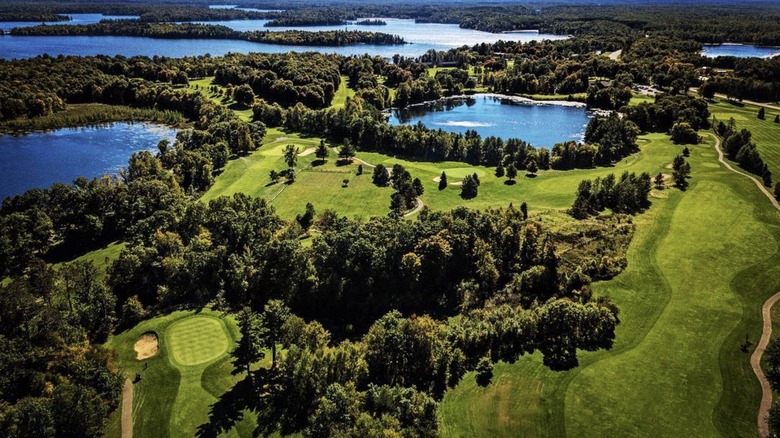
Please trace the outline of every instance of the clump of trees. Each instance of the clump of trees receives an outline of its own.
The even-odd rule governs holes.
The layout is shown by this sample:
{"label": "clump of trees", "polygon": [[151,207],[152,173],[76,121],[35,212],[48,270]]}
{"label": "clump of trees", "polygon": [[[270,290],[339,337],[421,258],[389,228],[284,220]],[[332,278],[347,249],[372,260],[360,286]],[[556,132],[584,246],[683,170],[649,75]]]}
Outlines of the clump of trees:
{"label": "clump of trees", "polygon": [[461,197],[464,199],[470,199],[475,198],[478,194],[478,189],[481,183],[477,174],[475,173],[472,175],[466,175],[463,179],[461,185]]}
{"label": "clump of trees", "polygon": [[696,131],[709,128],[709,112],[706,100],[683,95],[662,94],[656,97],[655,102],[651,103],[643,102],[638,105],[625,108],[626,117],[637,125],[643,132],[667,132],[671,133],[675,142],[682,143],[697,143],[690,130]]}
{"label": "clump of trees", "polygon": [[[413,209],[416,205],[419,197],[425,192],[421,181],[418,177],[413,179],[410,174],[401,164],[395,164],[390,172],[389,180],[395,191],[391,196],[391,202],[390,206],[391,214],[399,216],[405,211]],[[374,180],[382,180],[380,176]]]}
{"label": "clump of trees", "polygon": [[686,189],[688,185],[688,180],[691,170],[690,165],[685,159],[682,155],[677,155],[673,161],[672,166],[673,172],[672,176],[676,187],[682,190]]}
{"label": "clump of trees", "polygon": [[623,213],[634,214],[640,212],[649,206],[649,196],[651,189],[651,178],[649,174],[643,173],[638,176],[633,173],[624,172],[618,180],[613,173],[603,178],[597,178],[593,180],[582,180],[578,187],[575,200],[570,211],[571,215],[578,219],[583,219],[609,209],[617,213]]}
{"label": "clump of trees", "polygon": [[280,32],[266,31],[237,31],[226,26],[209,24],[144,22],[139,20],[104,20],[99,23],[76,25],[44,25],[12,28],[10,34],[22,36],[72,36],[79,35],[102,36],[127,36],[172,39],[219,39],[242,40],[260,43],[287,45],[330,46],[340,46],[356,44],[393,45],[406,43],[399,36],[375,32],[338,30],[313,32],[294,30]]}
{"label": "clump of trees", "polygon": [[718,134],[723,138],[723,149],[728,158],[738,163],[740,167],[762,178],[764,185],[768,187],[772,187],[772,175],[767,165],[763,160],[758,150],[756,145],[752,140],[752,134],[748,129],[744,129],[737,131],[735,122],[732,118],[727,125],[720,121],[716,129]]}

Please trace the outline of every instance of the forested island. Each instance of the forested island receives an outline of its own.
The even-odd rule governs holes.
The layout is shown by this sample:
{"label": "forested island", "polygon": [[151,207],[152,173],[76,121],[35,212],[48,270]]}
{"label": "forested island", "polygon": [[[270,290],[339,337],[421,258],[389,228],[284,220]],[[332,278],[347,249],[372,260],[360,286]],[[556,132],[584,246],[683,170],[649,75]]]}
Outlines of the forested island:
{"label": "forested island", "polygon": [[355,22],[355,25],[368,26],[382,26],[387,25],[387,22],[379,19],[366,19],[364,20],[359,20]]}
{"label": "forested island", "polygon": [[[145,3],[14,3],[0,8],[10,19],[82,12],[132,14],[141,19],[13,28],[12,37],[122,36],[173,39],[239,40],[291,46],[288,53],[230,53],[224,56],[43,56],[0,61],[0,133],[20,133],[122,121],[155,122],[177,129],[176,138],[131,154],[125,167],[113,174],[58,182],[3,199],[0,217],[0,436],[138,436],[299,435],[307,437],[422,436],[498,434],[696,436],[753,436],[765,426],[768,437],[780,432],[780,403],[759,408],[760,388],[749,359],[763,333],[761,307],[779,287],[776,250],[780,239],[774,200],[780,200],[776,141],[780,136],[780,59],[701,56],[703,42],[776,42],[780,38],[776,5],[602,5],[440,5],[363,3],[316,8],[303,2],[240,7],[285,7],[284,13]],[[173,21],[272,18],[268,26],[388,25],[376,16],[440,23],[494,32],[533,28],[573,37],[554,41],[476,43],[410,57],[297,52],[294,46],[397,45],[412,42],[390,34],[360,31],[237,31],[225,26]],[[518,115],[491,122],[509,125],[548,104],[579,112],[578,127],[550,144],[487,134],[477,119],[390,125],[387,112],[428,103],[441,113],[496,98]],[[768,348],[767,377],[777,387],[780,340]]]}
{"label": "forested island", "polygon": [[88,25],[47,25],[13,28],[9,34],[21,36],[128,36],[173,39],[215,39],[242,40],[259,43],[288,45],[323,46],[340,46],[356,44],[390,45],[405,44],[404,40],[397,36],[380,33],[360,31],[329,31],[311,32],[290,30],[281,32],[251,31],[242,32],[218,25],[184,23],[180,24],[158,23],[145,23],[127,20],[117,20]]}

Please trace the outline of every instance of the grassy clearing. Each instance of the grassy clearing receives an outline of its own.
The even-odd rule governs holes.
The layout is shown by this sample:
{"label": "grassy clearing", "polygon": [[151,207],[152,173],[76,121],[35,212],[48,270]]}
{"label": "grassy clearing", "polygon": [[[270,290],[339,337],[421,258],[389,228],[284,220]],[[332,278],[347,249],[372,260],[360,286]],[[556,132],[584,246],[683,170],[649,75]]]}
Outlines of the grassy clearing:
{"label": "grassy clearing", "polygon": [[332,101],[330,108],[337,109],[343,108],[345,104],[347,98],[352,98],[355,94],[355,90],[348,87],[348,83],[349,79],[347,76],[341,76],[341,79],[339,87],[336,92]]}
{"label": "grassy clearing", "polygon": [[641,103],[649,103],[651,104],[655,102],[655,98],[656,97],[643,94],[633,94],[629,102],[629,106],[636,106],[640,104]]}
{"label": "grassy clearing", "polygon": [[[268,172],[272,170],[280,171],[286,168],[283,156],[283,148],[289,144],[294,144],[301,152],[319,145],[319,138],[302,138],[296,134],[287,134],[275,129],[270,129],[261,148],[248,156],[230,162],[211,188],[201,199],[206,201],[222,195],[230,195],[240,192],[270,200],[282,218],[291,219],[304,211],[307,202],[311,202],[319,212],[330,207],[340,214],[365,218],[386,215],[389,211],[391,188],[378,188],[371,183],[371,169],[364,165],[364,174],[357,176],[358,162],[347,165],[340,165],[337,161],[336,153],[331,151],[331,156],[324,165],[315,165],[316,157],[312,154],[299,157],[296,169],[299,171],[293,184],[286,184],[283,180],[273,185]],[[342,187],[345,179],[349,181],[346,187]]]}
{"label": "grassy clearing", "polygon": [[775,181],[780,181],[780,123],[774,123],[775,117],[780,111],[766,109],[765,121],[757,118],[759,107],[752,105],[739,106],[722,99],[715,98],[710,105],[710,111],[720,121],[727,123],[730,118],[734,118],[739,129],[745,128],[751,131],[754,140],[762,157],[766,162],[772,173]]}
{"label": "grassy clearing", "polygon": [[[181,311],[148,320],[108,341],[106,347],[116,352],[120,366],[130,379],[140,372],[141,380],[134,385],[133,432],[135,437],[194,437],[197,427],[208,421],[209,406],[242,377],[229,374],[233,370],[228,353],[240,336],[234,320],[212,311],[203,310],[199,312]],[[160,349],[157,355],[143,361],[136,360],[133,345],[140,335],[152,331],[159,336]],[[255,426],[253,416],[248,415],[226,436],[250,436]],[[114,415],[106,436],[119,436],[118,415]]]}
{"label": "grassy clearing", "polygon": [[225,95],[220,95],[210,90],[210,87],[215,86],[224,93],[226,89],[224,86],[212,83],[214,77],[205,77],[205,78],[190,80],[188,88],[199,91],[208,97],[213,101],[219,103],[228,107],[236,113],[242,121],[251,121],[253,117],[252,110],[236,103],[234,99],[225,97]]}
{"label": "grassy clearing", "polygon": [[[73,260],[73,262],[78,261],[91,261],[101,274],[105,274],[108,267],[112,264],[114,260],[118,259],[121,252],[127,245],[123,242],[112,242],[105,247],[87,253]],[[61,265],[59,264],[54,267]]]}
{"label": "grassy clearing", "polygon": [[755,418],[761,390],[749,366],[749,355],[739,350],[746,334],[755,341],[760,335],[760,307],[765,299],[780,287],[779,216],[750,181],[718,166],[712,143],[694,147],[690,161],[694,169],[690,189],[684,193],[671,188],[646,214],[636,217],[637,231],[628,253],[629,267],[615,279],[593,285],[596,293],[610,296],[622,310],[614,350],[582,354],[580,368],[558,374],[543,368],[539,354],[526,357],[512,365],[504,364],[496,368],[494,385],[479,389],[470,377],[446,395],[441,416],[444,436],[756,436]]}
{"label": "grassy clearing", "polygon": [[[641,151],[608,168],[581,169],[568,171],[540,171],[536,177],[530,177],[520,174],[513,185],[506,185],[507,178],[499,178],[494,175],[495,169],[482,166],[470,166],[461,162],[429,162],[405,160],[377,153],[360,152],[358,157],[374,164],[381,163],[387,166],[397,163],[404,165],[414,177],[419,177],[424,185],[425,192],[421,198],[426,205],[435,210],[448,210],[460,205],[481,209],[490,207],[505,206],[511,203],[518,205],[524,201],[528,203],[531,210],[561,209],[570,207],[577,186],[581,180],[614,173],[619,174],[625,171],[641,173],[649,172],[653,175],[662,171],[669,172],[665,167],[681,149],[666,140],[664,135],[651,134],[642,137],[640,144]],[[480,178],[479,194],[475,199],[463,200],[460,196],[460,187],[451,185],[440,191],[434,178],[439,177],[443,170],[447,174],[449,184],[457,182],[466,174],[477,173]]]}
{"label": "grassy clearing", "polygon": [[[460,162],[436,162],[414,161],[371,152],[359,152],[357,157],[371,164],[383,164],[389,167],[397,163],[406,167],[413,176],[421,179],[425,192],[421,198],[426,206],[435,210],[448,210],[461,205],[479,209],[528,202],[531,210],[564,209],[571,204],[577,186],[582,179],[627,171],[656,173],[669,170],[664,168],[680,150],[661,135],[651,134],[641,139],[641,151],[610,168],[601,168],[566,171],[543,171],[533,178],[520,175],[514,185],[506,185],[506,178],[495,178],[493,167],[473,166]],[[264,146],[247,157],[231,161],[202,200],[207,201],[221,195],[231,195],[238,192],[269,199],[283,218],[290,219],[303,212],[307,202],[311,202],[319,212],[329,207],[340,214],[352,217],[366,218],[389,213],[391,188],[377,188],[371,182],[371,169],[365,166],[363,175],[356,175],[358,162],[345,166],[337,165],[335,152],[324,166],[313,166],[315,155],[299,157],[298,174],[294,183],[289,185],[282,182],[270,185],[269,170],[281,170],[285,168],[281,150],[288,144],[294,144],[302,151],[315,146],[320,142],[318,138],[305,138],[271,129],[267,134]],[[455,183],[468,174],[477,173],[481,181],[478,198],[463,200],[460,196],[460,187],[452,185],[440,191],[435,178],[446,172],[450,184]],[[342,187],[343,179],[349,179],[348,187]]]}

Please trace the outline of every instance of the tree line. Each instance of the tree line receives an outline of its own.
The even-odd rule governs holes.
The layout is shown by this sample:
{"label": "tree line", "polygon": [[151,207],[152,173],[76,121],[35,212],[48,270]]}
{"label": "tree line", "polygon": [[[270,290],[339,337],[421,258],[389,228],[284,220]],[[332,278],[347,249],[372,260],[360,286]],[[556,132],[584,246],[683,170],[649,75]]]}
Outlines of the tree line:
{"label": "tree line", "polygon": [[733,118],[726,123],[721,121],[717,122],[715,129],[717,134],[723,139],[723,149],[726,155],[730,160],[735,161],[744,169],[760,177],[766,187],[772,187],[772,174],[759,152],[756,145],[752,140],[752,133],[746,129],[737,130],[735,122]]}
{"label": "tree line", "polygon": [[299,104],[289,109],[259,101],[253,108],[254,118],[269,126],[281,126],[294,131],[328,138],[337,143],[347,140],[361,149],[431,160],[453,160],[494,167],[501,163],[506,167],[511,160],[518,170],[525,170],[532,161],[538,169],[568,169],[580,166],[607,165],[617,161],[637,150],[636,141],[639,130],[633,122],[622,120],[616,115],[605,117],[595,117],[587,124],[585,140],[590,146],[582,146],[581,154],[590,154],[590,158],[577,161],[569,158],[567,147],[554,147],[552,152],[545,148],[536,148],[519,139],[504,140],[496,137],[482,139],[473,129],[461,134],[426,128],[422,124],[390,126],[373,106],[357,97],[348,101],[343,109],[311,110]]}
{"label": "tree line", "polygon": [[403,38],[393,35],[362,31],[327,31],[311,32],[291,30],[279,32],[257,31],[237,31],[225,26],[219,25],[184,23],[162,23],[127,20],[104,20],[99,23],[80,25],[46,25],[12,28],[10,34],[21,36],[77,36],[81,35],[98,36],[125,36],[176,39],[219,39],[242,40],[258,43],[289,45],[324,46],[341,46],[359,44],[386,45],[405,44]]}

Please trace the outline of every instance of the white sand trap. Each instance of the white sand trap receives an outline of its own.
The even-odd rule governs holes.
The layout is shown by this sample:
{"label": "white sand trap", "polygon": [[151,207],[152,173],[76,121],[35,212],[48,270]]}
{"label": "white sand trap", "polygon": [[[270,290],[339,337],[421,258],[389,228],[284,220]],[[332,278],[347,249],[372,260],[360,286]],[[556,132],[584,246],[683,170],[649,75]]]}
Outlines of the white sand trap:
{"label": "white sand trap", "polygon": [[159,345],[157,333],[152,332],[148,332],[141,335],[134,345],[134,349],[137,354],[137,360],[143,360],[154,356],[158,353]]}
{"label": "white sand trap", "polygon": [[315,147],[310,147],[299,153],[298,156],[302,157],[310,155],[314,153],[315,153],[316,149]]}
{"label": "white sand trap", "polygon": [[[462,185],[462,181],[458,181],[456,182],[448,183],[448,185],[453,186],[460,186]],[[434,182],[439,183],[441,180],[441,176],[433,178],[433,180]]]}

